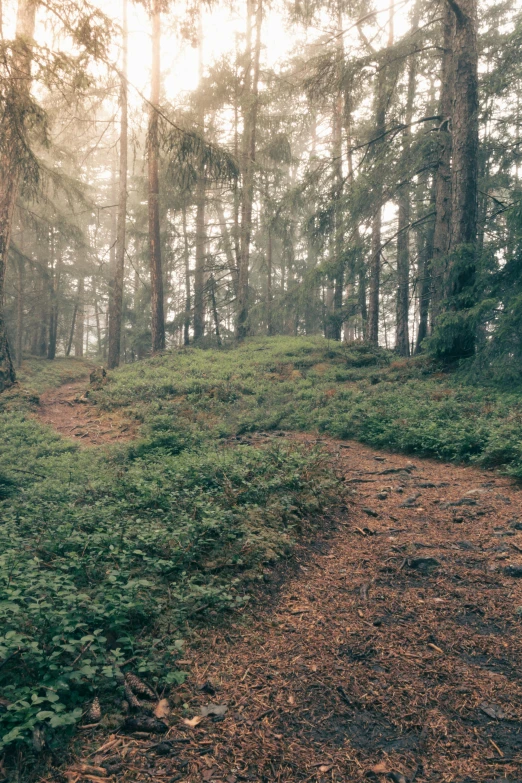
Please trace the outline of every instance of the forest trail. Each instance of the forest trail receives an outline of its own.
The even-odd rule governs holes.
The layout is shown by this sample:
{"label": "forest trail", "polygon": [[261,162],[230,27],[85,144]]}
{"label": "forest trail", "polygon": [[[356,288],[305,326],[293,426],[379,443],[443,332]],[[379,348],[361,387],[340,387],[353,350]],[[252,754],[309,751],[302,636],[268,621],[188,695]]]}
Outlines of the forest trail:
{"label": "forest trail", "polygon": [[[314,445],[319,440],[332,454],[353,492],[335,529],[324,534],[314,547],[297,550],[296,569],[285,576],[281,571],[265,607],[223,628],[203,628],[189,636],[182,666],[190,673],[186,684],[172,691],[170,727],[164,736],[108,734],[101,726],[88,735],[85,761],[116,774],[117,779],[236,783],[240,781],[391,781],[407,783],[427,781],[469,783],[506,780],[520,783],[522,764],[522,641],[521,634],[522,580],[513,576],[522,566],[522,495],[517,485],[495,473],[374,451],[360,444],[301,435],[289,436]],[[225,715],[200,718],[202,707],[211,703],[228,707]]]}
{"label": "forest trail", "polygon": [[85,395],[89,387],[88,377],[47,390],[40,395],[39,406],[36,413],[39,420],[52,427],[62,435],[80,441],[82,445],[97,445],[129,440],[134,437],[138,426],[137,422],[124,417],[119,411],[110,412],[102,410],[91,403]]}

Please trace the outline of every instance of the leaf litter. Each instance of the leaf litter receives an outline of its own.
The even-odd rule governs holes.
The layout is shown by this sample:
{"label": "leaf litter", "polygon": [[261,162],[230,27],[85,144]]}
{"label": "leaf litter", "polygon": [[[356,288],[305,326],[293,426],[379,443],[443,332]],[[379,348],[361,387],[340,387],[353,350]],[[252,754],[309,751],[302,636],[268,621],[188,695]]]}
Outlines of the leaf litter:
{"label": "leaf litter", "polygon": [[[519,783],[522,764],[522,648],[521,627],[522,583],[514,575],[521,562],[522,532],[513,526],[513,515],[522,516],[520,490],[506,478],[472,469],[423,460],[415,469],[398,455],[387,455],[387,474],[393,483],[379,499],[375,488],[352,480],[374,472],[375,454],[365,446],[322,440],[344,472],[351,494],[346,513],[310,547],[299,548],[294,563],[277,569],[264,593],[264,607],[221,628],[196,628],[188,639],[190,678],[172,693],[161,717],[139,713],[128,717],[119,731],[103,741],[101,727],[93,728],[90,737],[84,737],[84,758],[69,770],[84,764],[73,780],[164,780],[168,783],[235,782],[365,781],[485,783],[498,780]],[[478,505],[463,505],[457,525],[453,504],[472,491]],[[378,512],[371,535],[361,535],[370,505]],[[419,504],[402,506],[401,494],[422,490]],[[507,552],[500,545],[505,536],[518,545]],[[475,492],[487,484],[498,492]],[[415,554],[429,546],[430,558]],[[293,436],[310,443],[310,436]],[[220,701],[208,703],[209,693]]]}

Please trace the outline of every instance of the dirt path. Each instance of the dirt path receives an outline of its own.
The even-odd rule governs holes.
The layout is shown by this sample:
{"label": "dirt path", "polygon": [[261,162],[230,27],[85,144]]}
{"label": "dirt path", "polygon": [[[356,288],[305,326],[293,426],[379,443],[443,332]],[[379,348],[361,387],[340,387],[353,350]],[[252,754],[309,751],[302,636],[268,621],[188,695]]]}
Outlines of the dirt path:
{"label": "dirt path", "polygon": [[[354,493],[337,530],[318,543],[315,550],[298,553],[298,573],[287,580],[275,602],[225,629],[195,633],[185,654],[189,680],[174,693],[170,728],[164,739],[135,735],[113,735],[109,748],[89,757],[89,762],[104,765],[120,780],[255,782],[347,781],[444,782],[522,781],[522,606],[522,580],[509,575],[509,569],[522,565],[522,494],[508,479],[466,468],[375,452],[358,444],[326,441]],[[200,715],[200,707],[211,702],[229,707],[224,717],[204,718],[196,727],[187,726],[182,719]],[[107,742],[107,731],[93,730],[91,751]]]}
{"label": "dirt path", "polygon": [[127,440],[135,436],[137,428],[137,423],[125,418],[119,411],[113,412],[102,411],[88,401],[84,396],[89,386],[88,377],[44,392],[40,397],[40,403],[37,415],[40,421],[51,426],[64,436],[80,440],[85,445],[96,445]]}

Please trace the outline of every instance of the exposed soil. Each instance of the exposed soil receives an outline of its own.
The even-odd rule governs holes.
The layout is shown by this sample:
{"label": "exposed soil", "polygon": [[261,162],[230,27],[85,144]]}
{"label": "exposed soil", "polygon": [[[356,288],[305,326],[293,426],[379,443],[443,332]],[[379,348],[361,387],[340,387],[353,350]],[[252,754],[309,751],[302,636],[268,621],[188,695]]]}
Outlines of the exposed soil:
{"label": "exposed soil", "polygon": [[[185,685],[171,692],[170,729],[162,736],[117,733],[108,737],[102,726],[88,731],[85,761],[98,766],[98,772],[68,770],[69,780],[95,779],[103,766],[119,780],[217,781],[304,781],[428,781],[464,783],[522,781],[522,579],[509,575],[509,567],[522,566],[522,493],[513,483],[493,473],[381,453],[360,445],[324,440],[354,493],[335,531],[317,544],[316,549],[297,552],[297,568],[279,590],[276,598],[224,629],[193,632],[182,665],[191,674]],[[196,727],[185,724],[210,703],[228,706],[225,716],[204,717]],[[303,442],[317,442],[309,436],[298,436]]]}
{"label": "exposed soil", "polygon": [[85,395],[89,387],[88,379],[83,379],[47,391],[40,395],[40,403],[37,413],[38,418],[44,423],[50,425],[64,436],[78,440],[85,445],[98,445],[111,442],[128,440],[135,437],[138,426],[137,422],[125,417],[120,411],[110,412],[101,410],[91,403]]}

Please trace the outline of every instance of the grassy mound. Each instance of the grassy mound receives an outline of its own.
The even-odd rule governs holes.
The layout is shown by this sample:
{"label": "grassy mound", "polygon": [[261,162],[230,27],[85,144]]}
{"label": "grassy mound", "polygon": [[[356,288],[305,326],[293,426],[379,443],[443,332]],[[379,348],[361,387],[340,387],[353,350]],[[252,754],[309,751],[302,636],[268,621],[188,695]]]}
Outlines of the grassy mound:
{"label": "grassy mound", "polygon": [[[150,408],[146,438],[129,446],[83,449],[42,426],[29,414],[34,395],[49,384],[49,367],[39,369],[28,367],[31,393],[22,390],[2,398],[5,410],[0,415],[0,439],[4,446],[0,455],[0,693],[0,747],[29,740],[35,727],[44,728],[49,745],[60,743],[81,716],[84,705],[96,692],[109,707],[114,700],[114,687],[121,689],[122,667],[127,660],[152,681],[177,683],[184,677],[176,662],[182,647],[180,628],[187,618],[215,618],[217,612],[243,606],[257,581],[264,579],[267,566],[289,555],[295,542],[311,534],[324,518],[325,508],[336,499],[337,483],[320,452],[310,453],[278,441],[261,447],[223,441],[212,428],[197,427],[189,417],[169,430],[169,422],[156,413],[158,401],[141,399],[141,414]],[[54,367],[62,379],[71,377],[58,361]]]}
{"label": "grassy mound", "polygon": [[325,432],[335,437],[354,439],[378,447],[450,461],[475,463],[485,467],[501,467],[512,475],[522,478],[522,401],[519,393],[511,393],[461,382],[460,377],[436,372],[426,357],[399,361],[389,352],[364,346],[347,346],[326,341],[321,338],[271,338],[251,340],[239,348],[224,352],[190,349],[126,367],[113,376],[111,383],[95,395],[97,403],[108,408],[123,406],[141,421],[150,444],[158,443],[176,450],[178,440],[200,438],[202,431],[212,431],[217,438],[251,431],[281,429]]}

